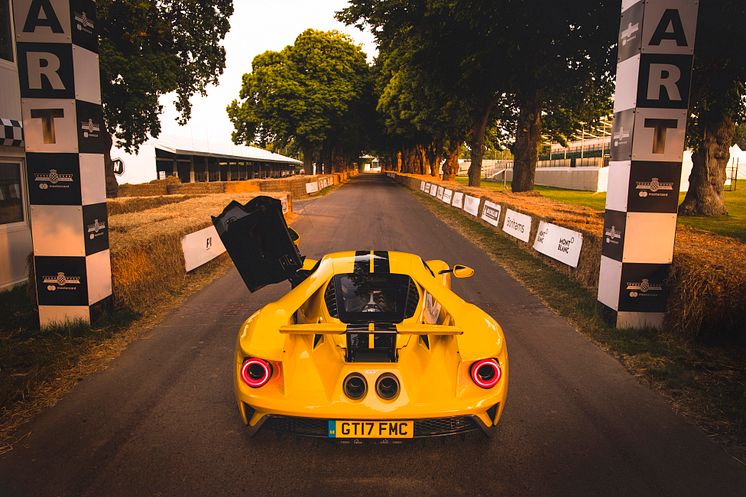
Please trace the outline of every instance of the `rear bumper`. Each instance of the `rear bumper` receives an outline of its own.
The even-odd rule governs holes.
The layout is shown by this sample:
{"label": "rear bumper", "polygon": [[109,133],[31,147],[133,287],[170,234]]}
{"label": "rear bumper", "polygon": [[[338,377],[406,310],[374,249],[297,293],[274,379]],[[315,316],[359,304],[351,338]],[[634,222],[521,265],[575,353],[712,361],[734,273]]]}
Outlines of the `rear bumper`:
{"label": "rear bumper", "polygon": [[[475,432],[482,432],[490,437],[494,430],[494,426],[487,426],[479,416],[473,415],[438,417],[414,419],[414,439],[445,437]],[[268,414],[263,416],[253,426],[249,425],[250,435],[254,435],[261,429],[307,437],[322,438],[329,438],[328,429],[330,419],[324,418],[316,418]],[[253,409],[244,403],[242,407],[250,419]],[[401,442],[409,439],[396,439]],[[500,410],[495,405],[495,411]],[[377,439],[367,439],[373,442]]]}

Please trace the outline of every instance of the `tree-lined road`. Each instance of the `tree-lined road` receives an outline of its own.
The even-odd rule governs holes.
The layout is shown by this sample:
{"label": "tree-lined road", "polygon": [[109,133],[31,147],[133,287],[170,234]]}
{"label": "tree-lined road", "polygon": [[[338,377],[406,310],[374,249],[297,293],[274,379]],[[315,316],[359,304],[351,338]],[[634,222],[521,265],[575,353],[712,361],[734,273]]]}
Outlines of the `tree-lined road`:
{"label": "tree-lined road", "polygon": [[453,439],[395,446],[350,446],[290,437],[279,438],[267,431],[249,439],[237,411],[232,394],[232,355],[236,331],[246,317],[287,290],[287,284],[275,285],[249,295],[235,269],[194,296],[143,339],[131,345],[106,371],[85,379],[57,405],[23,428],[32,433],[15,450],[0,457],[0,495],[11,497],[33,496],[374,495],[516,496],[521,495],[719,496],[742,495],[746,486],[746,469],[707,438],[699,429],[674,413],[660,397],[628,374],[624,368],[551,311],[467,240],[434,217],[408,191],[382,176],[361,176],[330,195],[303,204],[304,214],[294,226],[301,235],[301,251],[313,258],[336,250],[399,250],[475,267],[475,277],[453,283],[456,291],[494,316],[505,327],[511,362],[510,391],[502,423],[493,440]]}

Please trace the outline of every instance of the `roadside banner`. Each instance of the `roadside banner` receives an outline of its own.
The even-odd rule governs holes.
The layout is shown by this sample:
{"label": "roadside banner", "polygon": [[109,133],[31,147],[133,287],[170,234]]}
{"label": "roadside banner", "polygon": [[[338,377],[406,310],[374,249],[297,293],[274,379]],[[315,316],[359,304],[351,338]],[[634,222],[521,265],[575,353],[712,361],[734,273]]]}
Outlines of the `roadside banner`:
{"label": "roadside banner", "polygon": [[483,207],[482,212],[481,218],[490,224],[494,226],[498,226],[501,209],[501,205],[486,200]]}
{"label": "roadside banner", "polygon": [[438,186],[435,184],[431,184],[430,191],[431,192],[429,192],[431,196],[437,196]]}
{"label": "roadside banner", "polygon": [[453,191],[449,189],[444,189],[442,200],[444,202],[450,204],[452,199]]}
{"label": "roadside banner", "polygon": [[182,238],[181,243],[185,261],[185,271],[189,272],[217,257],[225,252],[225,248],[214,226],[211,226],[187,235]]}
{"label": "roadside banner", "polygon": [[453,199],[451,205],[454,207],[461,209],[463,206],[463,200],[464,196],[463,192],[457,192],[459,191],[455,192],[454,191]]}
{"label": "roadside banner", "polygon": [[306,183],[306,193],[309,194],[313,193],[318,192],[319,188],[318,182],[317,181],[313,181],[313,182]]}
{"label": "roadside banner", "polygon": [[440,186],[438,186],[436,197],[437,198],[441,200],[443,199],[444,187]]}
{"label": "roadside banner", "polygon": [[420,189],[421,191],[425,191],[425,186],[428,184],[423,181],[421,181],[420,185]]}
{"label": "roadside banner", "polygon": [[478,197],[474,197],[469,195],[465,195],[464,197],[463,210],[470,214],[474,216],[478,216],[480,200]]}
{"label": "roadside banner", "polygon": [[536,237],[533,248],[539,252],[574,268],[576,268],[578,264],[583,241],[582,234],[578,232],[559,226],[540,220]]}
{"label": "roadside banner", "polygon": [[510,209],[506,209],[505,221],[502,228],[504,232],[527,243],[529,242],[531,227],[531,217],[527,215],[514,211]]}

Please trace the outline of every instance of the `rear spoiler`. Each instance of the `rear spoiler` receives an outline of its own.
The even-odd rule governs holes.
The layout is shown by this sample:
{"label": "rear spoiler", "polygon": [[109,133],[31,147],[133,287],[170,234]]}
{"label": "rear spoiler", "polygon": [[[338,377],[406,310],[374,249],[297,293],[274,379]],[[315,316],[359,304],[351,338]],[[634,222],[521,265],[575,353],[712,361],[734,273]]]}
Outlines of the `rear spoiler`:
{"label": "rear spoiler", "polygon": [[[312,335],[343,334],[348,331],[348,325],[341,323],[315,323],[313,324],[297,324],[281,326],[278,331],[283,334],[302,335]],[[427,324],[412,324],[404,325],[400,324],[396,326],[396,333],[404,335],[421,335],[444,336],[454,336],[463,334],[463,330],[454,326],[446,326]],[[354,328],[354,333],[361,334],[369,333],[376,334],[384,334],[387,332],[381,330],[373,331],[362,330],[358,328]]]}

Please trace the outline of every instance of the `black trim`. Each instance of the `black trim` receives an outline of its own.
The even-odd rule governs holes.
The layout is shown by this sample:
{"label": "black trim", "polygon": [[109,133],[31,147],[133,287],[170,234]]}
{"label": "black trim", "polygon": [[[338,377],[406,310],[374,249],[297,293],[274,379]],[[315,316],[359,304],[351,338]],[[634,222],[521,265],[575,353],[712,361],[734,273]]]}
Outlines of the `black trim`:
{"label": "black trim", "polygon": [[390,265],[388,253],[387,251],[374,251],[374,273],[390,273]]}
{"label": "black trim", "polygon": [[354,261],[354,273],[359,274],[370,274],[370,251],[356,251]]}

